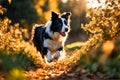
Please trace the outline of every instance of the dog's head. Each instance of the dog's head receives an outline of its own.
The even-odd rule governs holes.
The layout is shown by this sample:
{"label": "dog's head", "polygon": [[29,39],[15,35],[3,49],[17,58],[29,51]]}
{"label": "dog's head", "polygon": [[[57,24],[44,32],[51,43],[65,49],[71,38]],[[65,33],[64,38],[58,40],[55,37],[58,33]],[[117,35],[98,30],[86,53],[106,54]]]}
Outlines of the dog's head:
{"label": "dog's head", "polygon": [[69,27],[70,23],[70,19],[71,13],[70,12],[66,12],[60,15],[54,12],[52,12],[51,15],[52,15],[51,19],[52,23],[51,25],[51,29],[53,32],[57,32],[61,34],[62,36],[66,36],[66,33],[69,32],[70,26]]}

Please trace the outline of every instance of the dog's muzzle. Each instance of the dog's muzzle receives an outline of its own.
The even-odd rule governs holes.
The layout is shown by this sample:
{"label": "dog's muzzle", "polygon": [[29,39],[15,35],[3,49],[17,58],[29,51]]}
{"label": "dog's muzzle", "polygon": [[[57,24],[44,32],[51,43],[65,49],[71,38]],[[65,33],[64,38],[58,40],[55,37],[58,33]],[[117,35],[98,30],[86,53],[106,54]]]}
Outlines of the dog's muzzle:
{"label": "dog's muzzle", "polygon": [[64,32],[60,32],[60,33],[62,36],[66,36],[66,35],[68,31],[68,27],[67,29],[66,27]]}

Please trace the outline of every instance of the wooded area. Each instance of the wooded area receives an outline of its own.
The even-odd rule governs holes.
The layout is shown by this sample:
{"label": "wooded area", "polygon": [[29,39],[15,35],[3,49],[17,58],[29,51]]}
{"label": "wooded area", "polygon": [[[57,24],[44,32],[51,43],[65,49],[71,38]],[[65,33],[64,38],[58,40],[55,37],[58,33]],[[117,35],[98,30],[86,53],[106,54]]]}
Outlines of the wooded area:
{"label": "wooded area", "polygon": [[[104,7],[100,6],[96,8],[87,8],[86,5],[88,0],[87,1],[83,0],[66,0],[68,1],[64,2],[61,0],[1,0],[0,3],[0,79],[5,80],[44,80],[44,79],[49,80],[77,80],[81,79],[85,80],[96,79],[119,79],[120,77],[120,67],[119,69],[120,63],[120,1],[118,0],[106,0],[104,4],[105,4]],[[37,23],[38,24],[44,24],[50,19],[51,15],[51,11],[54,11],[60,13],[66,12],[70,12],[72,13],[71,22],[71,31],[67,40],[65,48],[66,50],[67,55],[65,59],[61,61],[54,61],[48,64],[43,61],[39,53],[37,52],[35,47],[30,43],[31,31],[33,25]],[[101,3],[101,0],[95,0],[99,3]]]}

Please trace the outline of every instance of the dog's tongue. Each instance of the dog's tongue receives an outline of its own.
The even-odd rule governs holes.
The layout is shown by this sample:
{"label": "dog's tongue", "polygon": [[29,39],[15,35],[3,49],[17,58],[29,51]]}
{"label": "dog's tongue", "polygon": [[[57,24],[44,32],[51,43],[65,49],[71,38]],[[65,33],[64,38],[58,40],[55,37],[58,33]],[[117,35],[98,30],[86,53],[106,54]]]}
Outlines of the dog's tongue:
{"label": "dog's tongue", "polygon": [[66,33],[64,32],[60,32],[60,33],[62,36],[66,36]]}

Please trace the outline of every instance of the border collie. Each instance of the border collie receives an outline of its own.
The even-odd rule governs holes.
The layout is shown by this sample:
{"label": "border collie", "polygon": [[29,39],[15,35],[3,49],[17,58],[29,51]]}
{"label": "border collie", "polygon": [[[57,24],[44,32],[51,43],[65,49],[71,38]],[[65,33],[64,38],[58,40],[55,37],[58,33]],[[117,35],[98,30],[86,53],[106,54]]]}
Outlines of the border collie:
{"label": "border collie", "polygon": [[[51,12],[51,20],[50,20],[44,25],[36,25],[33,27],[32,36],[32,41],[34,44],[34,45],[39,52],[41,53],[43,58],[44,58],[44,55],[47,55],[47,61],[50,62],[54,59],[58,59],[60,55],[61,57],[64,50],[64,46],[66,39],[68,35],[68,33],[70,30],[70,19],[71,13],[69,12],[64,12],[64,13],[60,15],[54,12]],[[52,56],[53,51],[54,52],[55,53],[53,58]]]}

